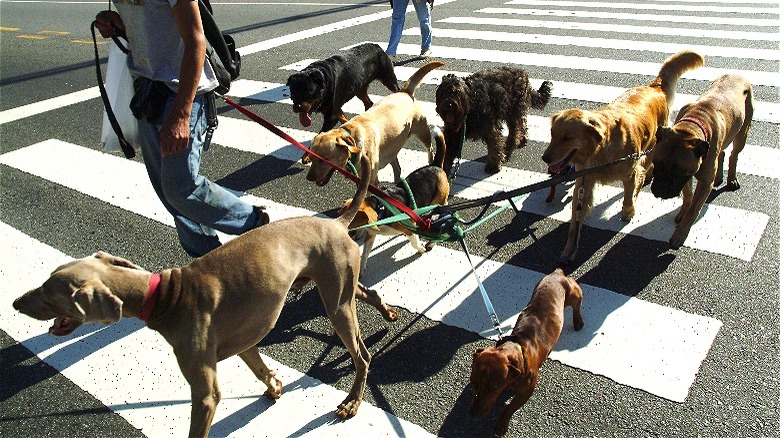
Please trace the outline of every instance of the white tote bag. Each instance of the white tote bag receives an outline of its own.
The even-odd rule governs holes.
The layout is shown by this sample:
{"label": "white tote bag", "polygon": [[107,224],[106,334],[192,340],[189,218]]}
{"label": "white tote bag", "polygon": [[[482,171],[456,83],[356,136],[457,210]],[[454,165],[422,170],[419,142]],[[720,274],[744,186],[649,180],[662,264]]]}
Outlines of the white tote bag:
{"label": "white tote bag", "polygon": [[[132,113],[129,106],[134,93],[133,82],[127,63],[127,55],[111,40],[109,46],[109,54],[106,73],[105,86],[106,92],[113,111],[125,138],[135,149],[139,150],[138,125],[137,120]],[[105,108],[103,114],[101,141],[103,152],[121,152],[119,140],[110,123]]]}

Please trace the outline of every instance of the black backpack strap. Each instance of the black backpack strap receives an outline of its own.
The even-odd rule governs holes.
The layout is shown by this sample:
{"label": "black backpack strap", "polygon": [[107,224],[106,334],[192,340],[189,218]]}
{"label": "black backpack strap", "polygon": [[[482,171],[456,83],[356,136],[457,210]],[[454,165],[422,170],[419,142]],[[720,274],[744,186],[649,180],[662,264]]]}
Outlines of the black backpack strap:
{"label": "black backpack strap", "polygon": [[[118,138],[122,150],[125,156],[129,159],[134,158],[136,154],[134,149],[124,137],[120,126],[111,108],[111,106],[103,81],[99,58],[99,54],[97,46],[96,35],[96,21],[92,21],[91,30],[93,39],[95,56],[95,63],[98,85],[100,92],[109,121]],[[123,45],[119,44],[119,47],[127,54],[127,50]]]}

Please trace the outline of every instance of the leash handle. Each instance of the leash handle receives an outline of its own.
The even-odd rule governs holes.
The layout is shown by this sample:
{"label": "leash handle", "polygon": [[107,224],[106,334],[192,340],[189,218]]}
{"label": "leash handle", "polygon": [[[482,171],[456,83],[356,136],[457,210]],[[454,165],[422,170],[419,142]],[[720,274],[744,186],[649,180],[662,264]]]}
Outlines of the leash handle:
{"label": "leash handle", "polygon": [[120,125],[112,109],[103,81],[100,64],[96,36],[96,26],[97,22],[93,21],[91,25],[91,31],[93,39],[95,58],[95,63],[98,86],[110,124],[117,136],[121,148],[126,158],[131,159],[136,155],[134,147],[125,139]]}
{"label": "leash handle", "polygon": [[[360,178],[356,175],[320,156],[265,119],[229,98],[224,96],[219,96],[227,103],[252,120],[260,124],[270,131],[312,156],[324,162],[355,183],[359,182]],[[430,219],[424,219],[407,206],[378,188],[372,184],[369,184],[369,191],[390,203],[401,211],[409,216],[422,231],[426,231],[430,229]]]}

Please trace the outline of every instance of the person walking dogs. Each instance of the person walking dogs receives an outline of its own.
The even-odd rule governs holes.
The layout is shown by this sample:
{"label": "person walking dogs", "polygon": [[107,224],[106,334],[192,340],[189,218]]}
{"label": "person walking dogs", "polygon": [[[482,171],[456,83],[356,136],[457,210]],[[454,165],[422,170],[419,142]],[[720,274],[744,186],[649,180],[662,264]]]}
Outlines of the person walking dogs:
{"label": "person walking dogs", "polygon": [[431,11],[433,7],[434,0],[391,0],[392,10],[391,30],[388,44],[386,52],[394,63],[397,59],[397,48],[399,44],[404,26],[406,11],[409,1],[412,1],[420,24],[421,34],[421,48],[420,57],[425,58],[431,56],[432,52],[430,48],[432,41]]}
{"label": "person walking dogs", "polygon": [[236,235],[270,222],[264,208],[246,203],[234,193],[199,174],[202,153],[209,147],[214,124],[209,121],[217,115],[212,91],[218,84],[210,64],[205,61],[206,43],[197,0],[114,0],[117,11],[102,11],[96,15],[96,27],[103,38],[110,38],[124,31],[128,42],[128,65],[134,80],[135,93],[130,106],[137,119],[141,149],[149,177],[155,191],[167,210],[173,215],[178,237],[184,251],[194,257],[198,257],[221,245],[216,231]]}

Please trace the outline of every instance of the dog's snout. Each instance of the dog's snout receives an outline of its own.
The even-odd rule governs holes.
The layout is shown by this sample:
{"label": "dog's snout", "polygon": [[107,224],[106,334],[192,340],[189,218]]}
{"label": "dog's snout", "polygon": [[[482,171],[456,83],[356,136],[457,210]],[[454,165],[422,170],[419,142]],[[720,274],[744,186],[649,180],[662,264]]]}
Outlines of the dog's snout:
{"label": "dog's snout", "polygon": [[14,300],[14,301],[12,305],[15,310],[19,311],[21,310],[21,306],[20,302],[22,298],[21,297]]}
{"label": "dog's snout", "polygon": [[542,159],[545,163],[550,164],[551,164],[552,158],[551,159],[551,155],[552,154],[546,153],[542,155]]}

